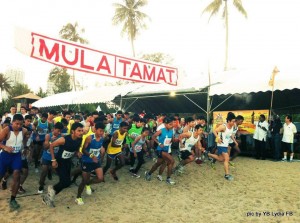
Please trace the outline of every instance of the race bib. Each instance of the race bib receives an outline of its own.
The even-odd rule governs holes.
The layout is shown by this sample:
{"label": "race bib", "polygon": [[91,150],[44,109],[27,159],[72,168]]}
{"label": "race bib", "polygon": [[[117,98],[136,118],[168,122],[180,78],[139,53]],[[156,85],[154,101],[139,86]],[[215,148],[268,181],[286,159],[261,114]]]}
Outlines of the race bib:
{"label": "race bib", "polygon": [[170,146],[171,142],[171,138],[165,138],[164,143],[163,142],[164,146]]}
{"label": "race bib", "polygon": [[193,144],[188,144],[187,148],[190,152],[191,150],[191,149],[193,146]]}
{"label": "race bib", "polygon": [[140,135],[136,133],[132,133],[131,136],[134,138],[138,137]]}
{"label": "race bib", "polygon": [[123,142],[123,140],[116,139],[115,144],[119,146],[121,146]]}
{"label": "race bib", "polygon": [[73,156],[75,152],[71,152],[67,151],[64,150],[62,154],[62,158],[64,159],[68,159],[72,157]]}
{"label": "race bib", "polygon": [[20,152],[21,148],[21,146],[12,146],[13,150],[13,153],[17,153]]}
{"label": "race bib", "polygon": [[118,129],[120,125],[121,124],[113,124],[113,128],[116,129]]}
{"label": "race bib", "polygon": [[41,135],[46,135],[48,133],[48,129],[46,129],[38,128],[38,134]]}
{"label": "race bib", "polygon": [[[59,147],[54,147],[54,154],[57,154],[59,150]],[[47,152],[48,153],[50,154],[50,149],[48,149]]]}
{"label": "race bib", "polygon": [[90,149],[90,153],[97,157],[99,157],[100,153],[100,149]]}
{"label": "race bib", "polygon": [[142,145],[136,145],[135,148],[136,151],[138,152],[142,150]]}

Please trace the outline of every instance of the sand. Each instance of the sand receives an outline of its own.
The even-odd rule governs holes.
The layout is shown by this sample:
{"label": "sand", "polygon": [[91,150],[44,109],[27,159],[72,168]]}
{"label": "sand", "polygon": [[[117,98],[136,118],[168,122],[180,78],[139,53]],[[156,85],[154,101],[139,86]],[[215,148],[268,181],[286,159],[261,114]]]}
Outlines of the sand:
{"label": "sand", "polygon": [[[0,210],[2,223],[11,222],[82,222],[128,222],[132,223],[153,222],[242,222],[300,222],[300,207],[299,190],[300,180],[299,176],[300,162],[287,163],[275,162],[268,160],[257,160],[247,157],[238,157],[235,162],[236,166],[231,172],[235,179],[231,182],[224,180],[223,164],[218,162],[215,171],[207,164],[198,165],[194,163],[186,167],[185,174],[174,177],[177,185],[171,186],[156,179],[156,172],[150,182],[144,180],[144,171],[152,166],[153,162],[149,159],[140,171],[141,179],[132,178],[128,173],[128,165],[118,172],[119,182],[115,182],[109,175],[105,176],[106,182],[98,185],[93,185],[95,192],[90,196],[83,194],[84,206],[78,206],[74,201],[76,197],[77,188],[74,184],[57,195],[55,202],[56,208],[50,208],[42,204],[40,195],[20,197],[26,195],[37,193],[39,175],[34,172],[30,166],[31,173],[24,186],[27,191],[25,195],[20,195],[17,199],[22,208],[17,212],[10,212],[8,206],[9,190],[4,191],[0,190]],[[52,181],[46,180],[46,184],[53,184],[57,182],[57,176],[54,176]],[[79,184],[81,178],[77,180]]]}

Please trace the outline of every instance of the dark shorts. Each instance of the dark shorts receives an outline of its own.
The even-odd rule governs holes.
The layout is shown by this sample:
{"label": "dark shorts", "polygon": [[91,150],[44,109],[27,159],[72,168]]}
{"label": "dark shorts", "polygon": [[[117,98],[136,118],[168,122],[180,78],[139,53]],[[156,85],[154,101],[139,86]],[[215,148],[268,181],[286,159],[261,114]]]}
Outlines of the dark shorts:
{"label": "dark shorts", "polygon": [[218,146],[217,149],[218,150],[217,153],[218,155],[222,155],[222,153],[228,153],[228,147],[224,147]]}
{"label": "dark shorts", "polygon": [[42,141],[37,141],[33,140],[33,145],[38,145],[43,146],[44,140]]}
{"label": "dark shorts", "polygon": [[235,146],[235,143],[233,142],[228,145],[232,148],[236,147]]}
{"label": "dark shorts", "polygon": [[183,159],[184,160],[189,158],[190,155],[191,157],[192,153],[187,150],[184,150],[180,152],[182,160]]}
{"label": "dark shorts", "polygon": [[23,169],[28,169],[28,163],[27,159],[23,160],[22,161],[22,169],[25,168]]}
{"label": "dark shorts", "polygon": [[162,158],[162,151],[160,150],[158,151],[157,149],[156,154],[158,158]]}
{"label": "dark shorts", "polygon": [[111,158],[113,160],[118,156],[124,153],[121,152],[120,153],[114,154],[108,154],[106,155],[110,157],[108,158]]}
{"label": "dark shorts", "polygon": [[282,142],[282,148],[283,152],[287,152],[292,153],[294,152],[294,147],[293,143],[290,143]]}
{"label": "dark shorts", "polygon": [[11,169],[12,171],[19,170],[19,172],[22,168],[22,164],[21,153],[10,153],[3,151],[4,152],[0,153],[0,176],[4,176],[4,175],[8,169]]}
{"label": "dark shorts", "polygon": [[99,168],[101,168],[101,164],[100,162],[96,163],[92,162],[93,163],[83,162],[81,164],[81,168],[83,172],[87,172],[89,173]]}
{"label": "dark shorts", "polygon": [[42,165],[51,166],[52,166],[52,161],[50,160],[42,159]]}

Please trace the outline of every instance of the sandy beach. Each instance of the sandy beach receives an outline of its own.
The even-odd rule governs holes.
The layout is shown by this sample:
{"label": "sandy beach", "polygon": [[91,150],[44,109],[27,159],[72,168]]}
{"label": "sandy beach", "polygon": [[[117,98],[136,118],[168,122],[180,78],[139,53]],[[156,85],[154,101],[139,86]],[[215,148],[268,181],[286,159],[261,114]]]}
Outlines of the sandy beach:
{"label": "sandy beach", "polygon": [[[222,163],[217,163],[215,171],[207,164],[198,165],[194,163],[186,167],[185,174],[174,177],[177,185],[171,186],[156,179],[157,172],[153,174],[151,182],[144,181],[144,171],[150,168],[153,163],[150,159],[140,170],[141,178],[137,179],[128,174],[128,165],[118,172],[119,182],[115,182],[109,175],[105,176],[106,182],[98,185],[91,185],[95,192],[90,196],[83,193],[84,206],[79,206],[74,202],[77,192],[77,186],[73,185],[57,195],[55,202],[56,208],[50,208],[42,203],[40,195],[26,196],[37,192],[39,174],[34,173],[34,169],[30,167],[31,173],[24,186],[26,194],[16,197],[22,208],[17,212],[10,212],[8,205],[10,190],[0,191],[0,210],[2,223],[15,222],[82,222],[139,222],[241,222],[300,222],[300,207],[299,190],[300,180],[299,176],[300,162],[286,163],[267,160],[257,160],[247,157],[238,157],[235,161],[236,167],[230,169],[235,181],[227,181],[223,178],[224,172]],[[58,180],[55,174],[52,181],[46,180],[46,184],[55,184]],[[81,181],[80,177],[77,182]]]}

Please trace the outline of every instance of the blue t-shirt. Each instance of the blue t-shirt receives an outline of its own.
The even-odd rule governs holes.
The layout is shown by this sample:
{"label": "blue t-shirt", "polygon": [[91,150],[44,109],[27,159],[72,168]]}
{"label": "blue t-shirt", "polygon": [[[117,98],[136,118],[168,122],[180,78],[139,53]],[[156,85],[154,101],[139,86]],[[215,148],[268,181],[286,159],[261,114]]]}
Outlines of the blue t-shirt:
{"label": "blue t-shirt", "polygon": [[122,122],[122,118],[121,117],[118,121],[116,118],[116,116],[113,120],[112,124],[112,128],[110,134],[111,135],[113,135],[114,132],[119,129],[120,123]]}
{"label": "blue t-shirt", "polygon": [[[50,149],[45,150],[45,148],[43,151],[42,158],[46,160],[51,161],[52,159],[50,151]],[[55,140],[52,140],[53,135],[52,131],[50,134],[49,132],[50,138],[49,142],[51,142],[51,143],[55,141],[61,137],[63,136],[60,135],[59,134]],[[59,148],[59,147],[54,147],[54,152],[55,158],[58,152]]]}
{"label": "blue t-shirt", "polygon": [[[104,138],[100,138],[100,140],[98,141],[96,140],[95,135],[94,133],[92,136],[91,134],[92,139],[90,144],[87,146],[86,151],[89,153],[93,153],[95,157],[96,156],[99,161],[101,157],[100,150],[103,144]],[[94,161],[90,157],[84,154],[82,156],[82,162],[92,163]]]}
{"label": "blue t-shirt", "polygon": [[161,128],[161,133],[158,137],[158,142],[164,145],[164,146],[162,149],[158,144],[157,149],[159,151],[163,151],[168,152],[169,148],[170,147],[173,135],[173,129],[166,130],[168,129],[164,128],[162,130]]}

